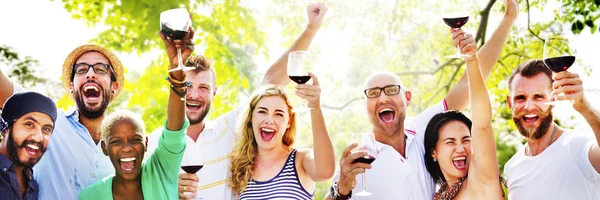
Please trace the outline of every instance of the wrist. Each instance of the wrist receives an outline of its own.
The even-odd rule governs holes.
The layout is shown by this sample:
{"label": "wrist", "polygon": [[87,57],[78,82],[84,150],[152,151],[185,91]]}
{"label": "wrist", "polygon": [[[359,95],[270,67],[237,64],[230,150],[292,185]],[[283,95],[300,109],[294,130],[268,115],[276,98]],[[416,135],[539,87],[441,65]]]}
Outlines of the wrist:
{"label": "wrist", "polygon": [[320,29],[320,25],[316,25],[310,24],[305,28],[305,32],[309,32],[314,34]]}

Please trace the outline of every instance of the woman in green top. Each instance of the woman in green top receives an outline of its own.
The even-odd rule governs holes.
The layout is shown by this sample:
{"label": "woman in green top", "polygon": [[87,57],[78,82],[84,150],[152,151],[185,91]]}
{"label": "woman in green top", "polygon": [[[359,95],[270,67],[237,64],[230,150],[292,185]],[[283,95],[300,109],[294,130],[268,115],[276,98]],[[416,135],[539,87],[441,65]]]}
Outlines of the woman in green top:
{"label": "woman in green top", "polygon": [[[116,111],[104,119],[101,126],[101,132],[103,139],[101,143],[104,154],[109,157],[115,169],[115,175],[107,177],[84,189],[80,194],[79,199],[83,200],[92,199],[100,199],[104,200],[113,199],[117,200],[122,199],[132,200],[137,199],[178,199],[177,188],[178,176],[185,146],[185,130],[189,124],[185,118],[185,102],[180,98],[186,94],[185,75],[183,71],[174,71],[169,74],[170,90],[166,123],[161,137],[158,146],[148,160],[142,163],[147,146],[144,124],[140,117],[133,113],[126,111]],[[174,41],[165,37],[162,33],[159,33],[165,44],[170,61],[170,68],[176,68],[178,63],[176,49],[182,47],[182,56],[183,60],[190,56],[193,50],[192,40],[194,32],[190,27],[190,31],[183,41]]]}

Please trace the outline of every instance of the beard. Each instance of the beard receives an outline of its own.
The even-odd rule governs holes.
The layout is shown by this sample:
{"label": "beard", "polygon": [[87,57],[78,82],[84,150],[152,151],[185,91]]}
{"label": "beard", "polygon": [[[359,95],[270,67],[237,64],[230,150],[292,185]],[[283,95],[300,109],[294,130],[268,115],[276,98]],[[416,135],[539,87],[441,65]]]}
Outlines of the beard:
{"label": "beard", "polygon": [[[378,131],[379,132],[383,133],[388,136],[392,136],[396,133],[403,131],[403,123],[405,119],[405,112],[402,110],[396,110],[394,114],[396,115],[395,118],[395,123],[390,126],[385,126],[380,123],[380,119],[379,114],[377,111],[383,104],[377,106],[375,112],[372,113],[369,117],[369,119],[372,125],[373,125],[373,129]],[[399,107],[394,105],[394,107],[398,108]]]}
{"label": "beard", "polygon": [[81,87],[87,83],[93,83],[97,84],[100,89],[102,93],[102,100],[99,106],[91,108],[88,108],[85,104],[83,97],[80,93],[79,90],[74,90],[74,98],[80,114],[87,118],[92,119],[96,119],[104,114],[112,97],[110,90],[106,90],[99,84],[95,82],[90,80],[83,83]]}
{"label": "beard", "polygon": [[[513,117],[513,120],[519,130],[519,133],[523,136],[530,139],[538,139],[545,135],[549,128],[553,120],[553,116],[550,108],[547,112],[545,117],[539,117],[541,118],[540,122],[540,126],[531,128],[528,128],[524,127],[521,121],[523,117],[524,114],[517,117]],[[538,116],[542,116],[540,115],[538,114]]]}
{"label": "beard", "polygon": [[39,146],[39,150],[41,155],[46,151],[46,147],[41,143],[32,141],[33,140],[27,140],[23,141],[20,145],[14,140],[12,126],[9,131],[8,138],[6,138],[7,140],[7,151],[11,159],[14,163],[15,165],[20,166],[24,166],[28,168],[32,168],[41,158],[41,156],[38,158],[30,158],[26,161],[22,161],[19,156],[19,150],[23,149],[26,145],[31,144],[36,144]]}
{"label": "beard", "polygon": [[209,102],[205,104],[205,108],[199,111],[199,116],[197,117],[192,116],[191,114],[187,114],[187,110],[186,112],[186,115],[191,126],[192,125],[197,124],[203,121],[209,112],[211,106],[211,102]]}

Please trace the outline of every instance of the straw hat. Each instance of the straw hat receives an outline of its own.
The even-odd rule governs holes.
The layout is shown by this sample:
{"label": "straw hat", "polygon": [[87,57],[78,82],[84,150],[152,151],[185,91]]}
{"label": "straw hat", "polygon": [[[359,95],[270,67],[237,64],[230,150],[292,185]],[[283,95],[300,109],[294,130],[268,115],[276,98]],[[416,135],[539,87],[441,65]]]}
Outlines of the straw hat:
{"label": "straw hat", "polygon": [[98,52],[105,56],[109,60],[109,64],[113,67],[115,77],[118,84],[118,89],[114,95],[113,94],[113,99],[117,97],[120,93],[124,85],[123,68],[122,64],[118,58],[113,53],[106,49],[100,46],[92,44],[88,44],[77,47],[73,50],[64,61],[62,75],[62,81],[64,86],[68,91],[70,84],[73,70],[72,68],[75,63],[79,57],[88,52]]}

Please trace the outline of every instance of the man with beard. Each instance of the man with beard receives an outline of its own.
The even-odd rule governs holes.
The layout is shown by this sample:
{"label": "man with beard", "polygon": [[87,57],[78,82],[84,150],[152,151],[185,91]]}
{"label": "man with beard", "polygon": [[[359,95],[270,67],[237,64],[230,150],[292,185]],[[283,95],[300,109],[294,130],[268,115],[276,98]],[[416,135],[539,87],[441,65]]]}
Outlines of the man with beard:
{"label": "man with beard", "polygon": [[[109,159],[102,151],[100,141],[101,137],[100,126],[109,103],[118,96],[123,86],[124,81],[122,64],[113,53],[100,46],[89,44],[77,47],[70,53],[63,64],[62,77],[63,84],[76,104],[76,108],[65,112],[58,111],[55,128],[57,134],[52,134],[52,142],[48,146],[46,154],[34,168],[34,178],[39,182],[39,196],[43,199],[77,199],[79,192],[86,187],[115,172]],[[19,91],[19,87],[15,84],[11,84],[9,79],[4,75],[0,75],[0,101],[12,91]],[[192,51],[185,47],[182,52],[188,54]]]}
{"label": "man with beard", "polygon": [[[507,99],[508,105],[512,112],[514,121],[521,135],[525,136],[527,143],[505,164],[505,172],[510,199],[576,199],[580,200],[593,199],[600,200],[600,112],[591,108],[591,102],[585,97],[581,79],[578,74],[567,71],[554,73],[539,59],[527,61],[520,65],[509,78],[509,95]],[[570,100],[574,109],[584,117],[593,130],[594,135],[563,129],[553,122],[552,106],[545,104],[553,100]]]}
{"label": "man with beard", "polygon": [[50,137],[54,129],[55,122],[57,115],[55,103],[50,98],[35,92],[16,93],[7,100],[2,109],[2,114],[0,120],[0,131],[4,139],[0,144],[0,195],[0,199],[11,199],[15,200],[24,199],[38,199],[38,184],[33,177],[33,172],[32,168],[42,157],[50,141]]}
{"label": "man with beard", "polygon": [[[234,132],[237,125],[238,108],[233,110],[218,117],[214,120],[206,119],[217,91],[216,83],[217,73],[208,59],[200,55],[196,55],[188,58],[183,65],[197,68],[195,70],[187,71],[186,76],[191,85],[186,94],[186,115],[190,123],[187,132],[186,140],[187,142],[186,151],[181,165],[189,165],[192,157],[202,155],[204,159],[204,165],[201,170],[194,174],[181,173],[179,178],[179,199],[201,198],[206,199],[234,199],[233,193],[227,182],[231,178],[230,163],[230,155],[235,143],[236,136]],[[263,83],[279,85],[285,85],[290,82],[287,72],[287,60],[289,52],[308,49],[313,39],[320,27],[327,10],[325,3],[314,3],[307,6],[308,26],[295,42],[268,70],[263,79]],[[158,145],[158,138],[162,136],[159,129],[148,136],[148,152],[152,152]],[[168,52],[176,52],[171,42],[163,38]]]}
{"label": "man with beard", "polygon": [[[435,184],[425,165],[424,156],[425,152],[424,141],[425,130],[430,119],[436,114],[448,110],[463,110],[468,104],[469,99],[468,82],[465,72],[455,87],[447,93],[442,101],[428,108],[417,116],[411,117],[406,117],[406,109],[413,100],[411,92],[402,83],[397,74],[388,72],[375,73],[368,77],[364,85],[364,104],[371,124],[378,156],[371,164],[356,162],[356,159],[367,156],[367,152],[359,150],[351,152],[357,146],[356,142],[345,148],[339,161],[340,169],[333,181],[326,199],[350,199],[366,185],[367,190],[373,194],[361,199],[432,199],[435,191]],[[511,26],[518,15],[518,7],[515,0],[506,0],[506,12],[504,18],[491,37],[476,53],[483,77],[487,78],[498,59],[507,38]],[[472,36],[464,33],[461,29],[452,30],[453,46],[459,46],[462,53],[477,49],[476,44]],[[365,182],[356,176],[368,170]]]}

